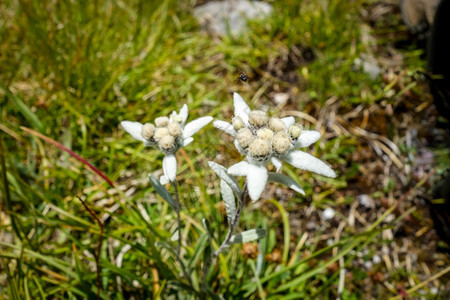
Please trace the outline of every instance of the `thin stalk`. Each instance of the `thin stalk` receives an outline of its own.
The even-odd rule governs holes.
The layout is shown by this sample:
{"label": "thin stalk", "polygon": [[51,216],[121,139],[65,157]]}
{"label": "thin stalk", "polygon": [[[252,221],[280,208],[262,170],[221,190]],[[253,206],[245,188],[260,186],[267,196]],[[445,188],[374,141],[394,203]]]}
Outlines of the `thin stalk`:
{"label": "thin stalk", "polygon": [[241,195],[239,199],[238,207],[230,225],[228,232],[220,247],[212,254],[208,260],[204,265],[203,269],[202,288],[204,290],[206,290],[206,278],[213,261],[226,249],[230,246],[229,242],[238,224],[240,219],[241,213],[245,204],[248,193],[247,185],[245,184]]}
{"label": "thin stalk", "polygon": [[103,238],[104,224],[97,216],[95,212],[90,208],[88,206],[80,197],[76,197],[79,199],[83,206],[86,210],[96,221],[99,227],[99,237],[96,252],[94,249],[93,253],[95,261],[96,268],[97,282],[97,300],[101,299],[100,298],[100,293],[102,289],[101,282],[101,267],[99,261],[101,255],[102,249]]}
{"label": "thin stalk", "polygon": [[190,285],[193,289],[195,291],[193,283],[190,275],[186,266],[183,261],[179,255],[175,253],[175,257],[178,262],[180,265],[182,269],[183,274],[188,281]]}
{"label": "thin stalk", "polygon": [[175,200],[176,202],[176,207],[177,221],[178,241],[177,252],[177,256],[180,256],[181,248],[181,228],[180,209],[180,204],[178,190],[178,186],[177,181],[176,179],[173,183]]}

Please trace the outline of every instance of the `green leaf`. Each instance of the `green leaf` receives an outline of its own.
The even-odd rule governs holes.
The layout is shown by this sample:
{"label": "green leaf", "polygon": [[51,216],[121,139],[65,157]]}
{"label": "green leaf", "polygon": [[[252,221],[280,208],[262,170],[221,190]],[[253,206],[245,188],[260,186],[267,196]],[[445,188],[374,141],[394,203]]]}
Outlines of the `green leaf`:
{"label": "green leaf", "polygon": [[233,192],[233,191],[229,185],[222,179],[220,183],[220,185],[222,197],[225,203],[225,206],[227,214],[228,223],[231,224],[233,219],[234,219],[236,212],[236,207],[235,198]]}
{"label": "green leaf", "polygon": [[287,186],[293,190],[303,195],[305,195],[304,191],[297,182],[295,182],[292,178],[278,173],[270,172],[269,171],[268,181],[273,182],[279,183]]}
{"label": "green leaf", "polygon": [[32,126],[34,128],[41,132],[43,132],[44,127],[40,120],[38,118],[24,102],[16,95],[11,92],[8,87],[6,87],[2,84],[0,84],[0,90],[4,90],[3,91],[10,100],[15,104],[17,108],[24,117]]}
{"label": "green leaf", "polygon": [[200,237],[197,241],[194,252],[190,261],[188,265],[189,268],[194,268],[200,259],[206,257],[205,254],[205,248],[207,247],[208,243],[208,238],[209,240],[208,234],[204,234],[200,236]]}
{"label": "green leaf", "polygon": [[165,187],[161,185],[161,184],[158,179],[156,179],[152,174],[151,176],[150,174],[149,179],[152,185],[155,189],[158,194],[175,210],[177,211],[178,210],[178,206],[177,204],[171,195]]}
{"label": "green leaf", "polygon": [[216,163],[212,161],[209,161],[208,164],[215,173],[230,186],[235,193],[240,197],[242,192],[236,180],[227,173],[227,169],[221,165]]}
{"label": "green leaf", "polygon": [[258,229],[254,229],[248,230],[238,234],[234,235],[231,237],[229,242],[230,244],[245,243],[264,238],[267,234],[266,230],[260,228]]}
{"label": "green leaf", "polygon": [[213,236],[213,235],[210,223],[206,218],[203,218],[202,221],[202,223],[207,232],[208,235],[211,240]]}
{"label": "green leaf", "polygon": [[283,245],[282,264],[286,264],[288,257],[289,253],[290,237],[291,237],[290,232],[289,219],[288,214],[282,205],[277,201],[273,199],[268,200],[268,203],[269,202],[276,206],[277,208],[280,212],[282,218],[283,226],[283,238],[284,242]]}

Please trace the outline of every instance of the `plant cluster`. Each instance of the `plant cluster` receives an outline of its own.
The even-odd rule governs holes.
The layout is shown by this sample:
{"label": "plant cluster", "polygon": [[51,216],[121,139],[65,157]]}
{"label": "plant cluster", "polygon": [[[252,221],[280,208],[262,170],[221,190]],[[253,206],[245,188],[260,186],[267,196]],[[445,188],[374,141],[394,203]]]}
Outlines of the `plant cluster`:
{"label": "plant cluster", "polygon": [[[314,172],[321,175],[334,178],[336,174],[326,163],[307,153],[296,149],[307,147],[317,141],[320,137],[320,133],[312,130],[304,130],[300,124],[296,123],[293,117],[280,118],[268,116],[266,112],[258,110],[251,110],[239,94],[234,93],[234,116],[231,123],[219,120],[214,121],[214,126],[234,137],[234,145],[241,155],[245,156],[244,160],[227,168],[213,161],[209,161],[209,165],[220,179],[221,194],[225,204],[229,228],[226,236],[219,247],[214,251],[210,249],[211,255],[203,260],[202,283],[198,295],[212,294],[207,283],[208,274],[212,265],[220,254],[232,245],[238,243],[245,243],[264,238],[266,234],[265,229],[250,229],[234,235],[248,197],[254,202],[260,199],[268,181],[278,182],[287,186],[301,194],[305,194],[300,185],[290,177],[279,173],[283,160],[297,168]],[[158,181],[154,176],[150,175],[150,181],[158,193],[177,213],[177,228],[172,237],[172,241],[178,241],[178,246],[175,252],[181,268],[180,272],[189,276],[180,253],[182,248],[181,237],[180,201],[176,176],[177,170],[176,151],[194,141],[192,135],[212,121],[212,117],[207,116],[199,118],[186,124],[188,116],[188,109],[185,103],[178,114],[174,111],[169,117],[159,117],[155,119],[154,124],[125,121],[121,122],[122,127],[134,138],[142,142],[147,146],[157,147],[164,155],[163,162],[163,170],[164,174]],[[208,220],[202,219],[203,223],[209,234],[211,246],[213,235],[208,224]],[[169,192],[163,185],[169,183],[174,186],[175,194],[173,198]],[[242,189],[234,176],[245,176],[246,180]],[[268,172],[266,165],[270,160],[276,168],[277,172]],[[190,278],[185,278],[190,282]]]}

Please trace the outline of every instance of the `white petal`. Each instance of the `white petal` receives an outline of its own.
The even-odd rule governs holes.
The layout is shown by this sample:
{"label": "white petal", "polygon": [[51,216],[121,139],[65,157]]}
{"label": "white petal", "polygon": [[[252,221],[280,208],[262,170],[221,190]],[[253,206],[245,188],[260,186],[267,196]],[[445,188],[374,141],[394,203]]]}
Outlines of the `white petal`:
{"label": "white petal", "polygon": [[182,147],[184,147],[190,144],[194,139],[191,137],[184,139],[183,142]]}
{"label": "white petal", "polygon": [[289,127],[295,123],[295,121],[294,117],[290,116],[291,117],[286,117],[281,119],[281,120],[285,125],[288,130],[289,128]]}
{"label": "white petal", "polygon": [[295,147],[301,148],[303,147],[307,147],[316,142],[320,137],[320,133],[316,131],[310,130],[303,130],[297,142],[296,143]]}
{"label": "white petal", "polygon": [[283,158],[283,160],[297,168],[304,170],[311,171],[321,175],[333,178],[337,176],[333,170],[325,163],[319,159],[309,154],[299,150],[295,151],[291,151]]}
{"label": "white petal", "polygon": [[178,115],[176,111],[174,111],[170,114],[169,121],[172,122],[173,121],[175,116],[179,116]]}
{"label": "white petal", "polygon": [[239,112],[236,116],[239,116],[247,127],[249,124],[248,120],[248,116],[249,112],[241,112],[243,111]]}
{"label": "white petal", "polygon": [[293,190],[303,195],[305,195],[305,194],[304,190],[300,187],[300,185],[291,178],[287,176],[278,173],[270,172],[269,173],[268,181],[273,182],[275,182],[283,184],[289,187]]}
{"label": "white petal", "polygon": [[168,154],[164,156],[163,163],[163,168],[164,174],[168,179],[171,182],[175,181],[177,169],[177,163],[176,158],[174,154]]}
{"label": "white petal", "polygon": [[188,117],[188,108],[186,104],[184,104],[180,110],[179,115],[182,119],[182,124],[186,124],[185,123]]}
{"label": "white petal", "polygon": [[246,104],[244,100],[238,93],[234,93],[233,95],[234,105],[234,115],[237,116],[241,117],[241,118],[246,125],[248,124],[248,114],[250,113],[250,109],[248,105]]}
{"label": "white petal", "polygon": [[143,125],[144,124],[138,123],[140,122],[122,121],[121,124],[124,129],[134,138],[140,141],[145,142],[147,141],[142,137],[141,133]]}
{"label": "white petal", "polygon": [[247,172],[249,168],[249,163],[248,163],[244,161],[240,162],[231,166],[227,171],[228,174],[235,176],[247,176]]}
{"label": "white petal", "polygon": [[229,123],[224,121],[218,120],[217,120],[213,122],[213,126],[216,128],[221,130],[230,135],[234,137],[236,136],[236,132],[232,125],[232,124]]}
{"label": "white petal", "polygon": [[233,95],[234,104],[235,114],[236,115],[240,112],[247,112],[247,115],[250,111],[250,109],[249,107],[244,100],[239,94],[235,92]]}
{"label": "white petal", "polygon": [[260,197],[265,188],[268,178],[268,174],[267,170],[265,166],[260,166],[249,164],[248,163],[247,180],[247,186],[249,195],[253,202],[257,201]]}
{"label": "white petal", "polygon": [[271,160],[272,164],[276,167],[276,170],[278,173],[281,168],[282,166],[282,161],[275,157],[272,157]]}
{"label": "white petal", "polygon": [[163,175],[160,177],[160,181],[161,185],[164,185],[169,183],[170,182],[168,178],[164,175]]}
{"label": "white petal", "polygon": [[190,137],[198,131],[203,127],[213,120],[213,118],[209,116],[205,117],[202,117],[192,121],[185,126],[183,130],[183,138],[185,139]]}

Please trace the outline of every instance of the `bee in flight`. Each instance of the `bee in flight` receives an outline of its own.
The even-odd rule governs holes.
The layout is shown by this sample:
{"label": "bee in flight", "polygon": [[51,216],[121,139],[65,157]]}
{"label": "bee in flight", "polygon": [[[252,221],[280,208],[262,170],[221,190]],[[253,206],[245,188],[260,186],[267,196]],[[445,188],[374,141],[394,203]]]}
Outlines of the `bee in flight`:
{"label": "bee in flight", "polygon": [[246,81],[250,78],[247,75],[241,72],[236,80],[236,83],[240,82],[238,81],[246,82],[248,82]]}

